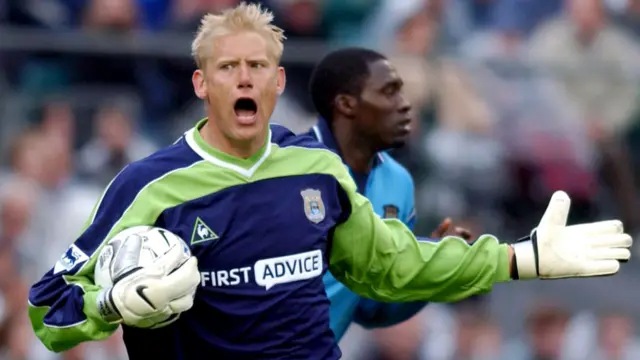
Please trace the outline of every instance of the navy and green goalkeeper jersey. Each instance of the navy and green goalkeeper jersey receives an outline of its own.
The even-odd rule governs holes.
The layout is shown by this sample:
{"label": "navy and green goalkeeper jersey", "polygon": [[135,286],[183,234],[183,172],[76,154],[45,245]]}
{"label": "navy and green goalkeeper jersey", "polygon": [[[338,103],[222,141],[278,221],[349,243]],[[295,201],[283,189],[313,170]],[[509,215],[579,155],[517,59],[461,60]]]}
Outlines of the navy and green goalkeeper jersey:
{"label": "navy and green goalkeeper jersey", "polygon": [[106,323],[99,315],[95,299],[101,289],[93,283],[93,272],[100,249],[106,241],[122,230],[137,225],[153,225],[165,228],[184,238],[199,261],[201,280],[193,307],[172,324],[161,329],[149,330],[123,326],[123,337],[130,359],[306,359],[338,359],[341,355],[329,321],[329,304],[322,278],[327,270],[356,293],[380,301],[393,302],[426,300],[453,301],[490,290],[494,283],[509,280],[508,247],[491,236],[483,236],[471,247],[459,238],[445,238],[440,243],[418,242],[408,228],[398,219],[382,219],[375,214],[369,201],[358,193],[354,182],[339,156],[308,136],[297,136],[281,126],[272,125],[264,146],[253,157],[241,159],[219,152],[204,141],[198,130],[205,124],[205,119],[174,144],[123,169],[108,186],[89,218],[85,229],[48,273],[29,289],[29,314],[35,333],[48,349],[61,352],[85,341],[106,339],[118,326]]}
{"label": "navy and green goalkeeper jersey", "polygon": [[[380,152],[374,157],[371,171],[366,174],[350,173],[357,186],[357,191],[365,196],[372,204],[374,211],[379,215],[385,218],[396,218],[402,220],[412,231],[416,216],[414,202],[414,184],[411,176],[405,168],[385,152]],[[405,321],[421,310],[427,304],[423,302],[397,303],[382,303],[361,297],[351,291],[328,272],[324,276],[324,282],[331,305],[330,309],[331,327],[339,342],[353,321],[366,328],[371,328],[389,326]],[[319,118],[317,123],[307,134],[340,155],[335,138],[326,119]]]}

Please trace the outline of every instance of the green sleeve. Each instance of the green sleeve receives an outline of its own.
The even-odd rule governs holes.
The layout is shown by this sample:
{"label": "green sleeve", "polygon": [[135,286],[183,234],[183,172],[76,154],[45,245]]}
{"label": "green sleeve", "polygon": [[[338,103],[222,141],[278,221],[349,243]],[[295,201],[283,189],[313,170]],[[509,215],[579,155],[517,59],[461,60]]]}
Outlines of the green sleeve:
{"label": "green sleeve", "polygon": [[111,335],[119,326],[103,321],[98,309],[96,299],[102,289],[94,283],[94,271],[96,262],[104,243],[120,232],[130,227],[142,225],[154,225],[161,211],[175,204],[167,197],[173,193],[167,189],[181,189],[179,183],[188,183],[179,176],[179,172],[153,179],[144,179],[145,169],[126,168],[109,185],[97,203],[82,233],[69,247],[54,266],[37,282],[31,286],[29,293],[29,316],[35,334],[48,349],[55,352],[65,351],[83,342],[102,340]]}
{"label": "green sleeve", "polygon": [[345,168],[335,174],[347,195],[350,211],[348,219],[335,228],[330,259],[330,270],[335,277],[357,294],[380,301],[391,302],[425,301],[444,302],[453,302],[475,295],[490,292],[494,283],[510,281],[508,245],[499,243],[495,236],[483,235],[472,245],[468,245],[462,238],[446,237],[437,243],[417,241],[415,236],[401,221],[394,219],[381,219],[373,210],[371,203],[356,191],[356,187]]}
{"label": "green sleeve", "polygon": [[147,201],[151,183],[135,180],[126,169],[112,181],[96,204],[81,235],[76,239],[62,255],[60,259],[39,281],[32,285],[29,292],[29,317],[35,334],[48,349],[55,352],[66,351],[82,342],[102,340],[109,337],[119,326],[105,322],[100,315],[97,305],[96,298],[102,289],[94,283],[93,279],[96,262],[104,243],[118,233],[127,228],[139,225],[153,225],[156,218],[155,203]]}
{"label": "green sleeve", "polygon": [[74,324],[68,327],[57,327],[47,323],[44,319],[51,313],[51,307],[47,306],[37,306],[32,304],[30,299],[28,311],[30,320],[34,331],[36,335],[49,350],[55,352],[60,352],[68,350],[85,341],[99,341],[108,338],[118,327],[118,325],[110,324],[104,321],[99,314],[96,304],[97,296],[101,289],[92,283],[91,279],[87,276],[77,276],[73,277],[66,277],[66,286],[76,286],[82,289],[82,294],[78,295],[74,294],[68,294],[69,300],[74,301],[74,297],[77,296],[82,299],[82,306],[80,310],[84,316],[84,320],[82,323]]}

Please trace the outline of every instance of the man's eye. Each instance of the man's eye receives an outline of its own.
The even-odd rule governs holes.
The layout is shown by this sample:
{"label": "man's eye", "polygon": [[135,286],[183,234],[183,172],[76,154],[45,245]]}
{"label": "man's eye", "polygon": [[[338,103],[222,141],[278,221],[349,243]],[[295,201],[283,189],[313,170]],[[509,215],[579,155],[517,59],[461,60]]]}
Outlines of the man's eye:
{"label": "man's eye", "polygon": [[256,63],[252,64],[252,67],[258,69],[260,69],[264,67],[264,65],[260,63]]}
{"label": "man's eye", "polygon": [[226,65],[222,65],[220,68],[220,69],[225,70],[230,70],[234,67],[230,64],[224,64]]}
{"label": "man's eye", "polygon": [[393,96],[397,91],[397,89],[393,87],[389,87],[384,89],[384,94],[388,96]]}

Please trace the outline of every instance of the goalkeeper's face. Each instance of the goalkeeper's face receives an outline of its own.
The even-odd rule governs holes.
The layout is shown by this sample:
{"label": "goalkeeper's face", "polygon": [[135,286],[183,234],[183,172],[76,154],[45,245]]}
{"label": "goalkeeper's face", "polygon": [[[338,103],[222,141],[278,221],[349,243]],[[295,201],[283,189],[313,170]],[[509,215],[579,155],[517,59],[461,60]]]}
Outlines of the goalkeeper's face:
{"label": "goalkeeper's face", "polygon": [[263,141],[268,129],[269,121],[278,97],[284,89],[285,79],[284,69],[280,67],[268,40],[257,32],[242,32],[219,37],[214,40],[211,55],[203,67],[194,73],[193,80],[196,95],[207,102],[208,108],[207,112],[209,117],[221,133],[228,139],[241,142]]}

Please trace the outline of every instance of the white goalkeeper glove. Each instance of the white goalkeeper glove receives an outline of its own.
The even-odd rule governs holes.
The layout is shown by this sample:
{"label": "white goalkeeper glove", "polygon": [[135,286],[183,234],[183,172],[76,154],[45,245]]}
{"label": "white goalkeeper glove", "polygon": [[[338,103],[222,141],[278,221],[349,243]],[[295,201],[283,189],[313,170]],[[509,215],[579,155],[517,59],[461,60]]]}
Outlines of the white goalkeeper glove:
{"label": "white goalkeeper glove", "polygon": [[137,236],[131,236],[126,239],[118,253],[120,258],[113,260],[118,262],[114,268],[114,285],[101,291],[97,298],[98,309],[104,320],[110,323],[123,323],[130,326],[141,328],[156,328],[165,326],[178,319],[179,314],[190,309],[193,305],[196,288],[200,282],[200,274],[197,267],[197,258],[192,256],[184,262],[183,248],[176,246],[151,265],[143,268],[138,266],[138,259],[143,240]]}
{"label": "white goalkeeper glove", "polygon": [[547,209],[537,228],[533,230],[530,236],[512,245],[514,250],[514,255],[512,270],[512,279],[529,279],[533,278],[554,279],[577,277],[591,277],[612,275],[618,272],[620,268],[620,262],[626,262],[631,256],[630,248],[632,244],[632,239],[629,235],[624,233],[622,222],[615,220],[590,223],[568,226],[566,224],[570,208],[570,198],[564,191],[558,191],[553,194]]}

